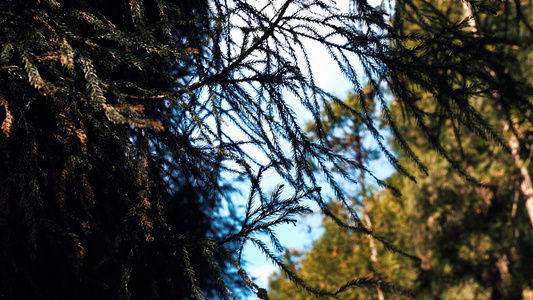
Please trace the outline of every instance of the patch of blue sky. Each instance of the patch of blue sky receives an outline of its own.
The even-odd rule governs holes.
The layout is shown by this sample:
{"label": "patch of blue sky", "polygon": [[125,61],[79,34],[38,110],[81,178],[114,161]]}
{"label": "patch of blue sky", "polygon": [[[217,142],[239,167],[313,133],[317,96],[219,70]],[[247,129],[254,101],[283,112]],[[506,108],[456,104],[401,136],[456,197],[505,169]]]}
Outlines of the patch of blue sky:
{"label": "patch of blue sky", "polygon": [[[315,83],[324,90],[329,92],[338,98],[343,99],[353,88],[353,81],[346,77],[326,49],[316,42],[307,39],[305,46],[308,55],[307,60],[303,58],[302,53],[297,54],[298,63],[302,64],[309,60],[309,67],[313,72],[313,78]],[[299,219],[297,226],[289,225],[283,225],[273,229],[284,247],[305,250],[310,250],[314,241],[324,232],[320,225],[323,217],[318,213],[314,213]],[[258,248],[249,243],[245,246],[243,255],[246,262],[246,270],[259,286],[263,288],[268,288],[268,277],[277,269]],[[296,95],[285,90],[284,99],[291,107],[301,127],[312,118],[311,112],[301,104]],[[234,181],[233,186],[242,192],[232,196],[238,212],[243,214],[250,190],[249,182]],[[247,141],[251,138],[243,131],[246,127],[243,123],[240,129],[232,120],[226,119],[222,123],[222,131],[230,136],[235,141]],[[262,185],[263,191],[267,194],[279,185],[284,183],[282,178],[272,169],[265,173]],[[264,8],[263,12],[272,18],[284,2],[280,0],[271,1],[260,0],[258,1],[250,1],[250,5]],[[384,158],[371,163],[370,168],[378,178],[385,178],[391,174],[393,169]],[[248,154],[252,154],[259,163],[264,164],[268,163],[268,157],[258,149],[256,145],[249,144],[241,146]],[[339,0],[334,2],[340,10],[348,12],[350,0]],[[333,198],[333,192],[327,188],[328,184],[324,182],[323,192],[326,198]],[[348,55],[347,58],[352,65],[361,65],[356,55]],[[291,197],[293,191],[287,183],[281,197]],[[315,212],[320,212],[318,206],[309,200],[305,203]],[[244,41],[242,33],[235,29],[235,41]],[[362,68],[357,66],[356,70],[359,81],[364,79]],[[281,141],[281,146],[289,152],[289,143]],[[365,146],[372,147],[373,140],[370,138],[365,141]],[[273,132],[265,127],[266,135],[273,139]],[[227,174],[225,181],[229,182],[237,175]],[[372,6],[381,5],[381,1],[369,1]],[[263,236],[264,243],[269,244],[268,238]],[[230,163],[230,167],[238,168],[238,165]],[[227,210],[223,209],[221,213],[226,214]],[[257,299],[254,295],[248,299]],[[308,67],[302,67],[304,72]],[[253,89],[253,83],[248,88]],[[243,77],[250,75],[243,73]],[[236,23],[244,21],[235,20]]]}

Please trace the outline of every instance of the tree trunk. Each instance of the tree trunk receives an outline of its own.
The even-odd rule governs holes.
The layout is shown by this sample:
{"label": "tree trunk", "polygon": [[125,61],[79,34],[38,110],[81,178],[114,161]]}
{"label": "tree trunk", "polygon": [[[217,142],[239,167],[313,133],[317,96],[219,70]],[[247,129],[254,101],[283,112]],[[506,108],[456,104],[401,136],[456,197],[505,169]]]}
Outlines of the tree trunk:
{"label": "tree trunk", "polygon": [[[520,171],[522,179],[520,185],[522,193],[525,199],[525,205],[532,225],[533,227],[533,185],[531,179],[530,173],[526,165],[520,156],[520,145],[517,137],[514,133],[507,138],[508,144],[511,151],[511,155],[516,166]],[[511,121],[506,120],[505,115],[502,108],[498,103],[497,108],[500,114],[500,126],[502,127],[503,131],[508,132],[510,129],[509,122]],[[517,125],[514,125],[515,132],[519,133],[518,129],[519,129]]]}
{"label": "tree trunk", "polygon": [[[515,166],[520,170],[521,176],[521,191],[525,199],[525,205],[530,221],[533,227],[533,185],[531,179],[530,173],[520,156],[520,143],[515,133],[506,138]],[[507,120],[506,116],[501,105],[501,98],[498,91],[494,91],[492,96],[496,103],[499,116],[500,126],[504,132],[509,132],[512,120]],[[469,3],[465,1],[461,1],[466,15],[469,19],[468,22],[474,35],[477,35],[477,25],[471,8]],[[494,71],[487,66],[485,66],[486,70],[492,75],[495,75]],[[516,133],[519,134],[519,129],[517,124],[513,124]]]}
{"label": "tree trunk", "polygon": [[[364,171],[360,170],[360,181],[362,188],[361,192],[362,192],[363,221],[368,229],[372,231],[372,224],[370,214],[368,207],[367,195],[366,188]],[[362,166],[364,158],[362,141],[359,135],[355,143],[357,143],[355,151],[356,151],[358,163]],[[370,237],[369,242],[371,253],[371,260],[373,265],[377,262],[378,256],[377,247],[373,237]],[[385,300],[385,296],[380,286],[379,285],[376,287],[379,300]]]}

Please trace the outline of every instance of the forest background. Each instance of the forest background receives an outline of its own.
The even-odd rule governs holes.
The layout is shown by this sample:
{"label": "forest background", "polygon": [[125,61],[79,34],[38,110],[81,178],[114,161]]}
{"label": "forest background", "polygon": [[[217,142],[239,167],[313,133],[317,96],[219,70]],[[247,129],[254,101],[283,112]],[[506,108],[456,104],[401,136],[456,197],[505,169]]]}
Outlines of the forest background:
{"label": "forest background", "polygon": [[[383,1],[378,5],[356,0],[343,9],[334,1],[296,0],[261,2],[211,0],[190,2],[157,0],[102,1],[10,0],[0,2],[0,121],[0,299],[141,299],[238,298],[248,294],[263,299],[399,297],[496,299],[530,297],[533,190],[530,177],[531,101],[531,2]],[[311,213],[309,202],[321,210],[325,232],[309,253],[284,252],[274,229],[281,224],[295,224],[300,216]],[[308,54],[313,46],[324,49],[354,89],[344,101],[319,85]],[[253,245],[281,271],[272,278],[269,292],[248,274],[242,250]],[[369,167],[378,154],[386,158],[397,173],[383,181]],[[309,124],[303,129],[292,105],[285,100],[290,93],[310,115]],[[271,171],[280,179],[273,189],[264,181]]]}
{"label": "forest background", "polygon": [[[529,157],[517,159],[516,153],[530,148],[528,134],[532,124],[524,118],[514,117],[514,131],[507,124],[500,105],[491,107],[491,101],[498,97],[497,92],[487,98],[475,97],[473,105],[479,108],[492,126],[504,134],[506,146],[492,145],[478,136],[460,130],[454,122],[440,119],[440,113],[430,96],[419,90],[421,103],[432,113],[428,127],[434,130],[454,158],[461,158],[468,173],[487,186],[480,187],[462,176],[423,139],[424,132],[416,127],[409,116],[397,112],[402,124],[400,129],[424,165],[428,166],[427,172],[415,172],[416,184],[397,172],[387,179],[392,185],[400,187],[403,197],[397,197],[386,190],[377,189],[360,170],[350,170],[361,179],[358,188],[354,190],[352,185],[347,185],[345,189],[351,189],[350,201],[369,228],[376,228],[376,233],[396,243],[402,249],[419,257],[422,261],[414,262],[386,251],[370,238],[338,229],[334,222],[324,217],[322,224],[326,230],[309,251],[296,248],[286,249],[284,260],[305,280],[323,288],[337,288],[340,278],[356,277],[360,274],[368,274],[369,278],[378,278],[391,284],[416,290],[416,299],[530,299],[533,295],[531,288],[532,246],[531,220],[523,208],[530,194],[523,182],[530,172]],[[490,17],[472,17],[464,29],[481,34],[516,39],[516,44],[506,49],[492,49],[504,57],[511,52],[517,54],[517,60],[506,65],[506,71],[513,74],[522,73],[525,81],[533,82],[531,52],[531,28],[519,26],[519,15],[532,15],[531,6],[512,9],[505,3],[500,3],[499,12]],[[351,119],[347,110],[338,105],[331,116],[323,111],[323,118],[333,149],[367,166],[380,157],[378,149],[367,143],[370,136],[363,123]],[[309,299],[314,298],[288,281],[279,270],[270,279],[269,288],[271,299]],[[458,22],[472,15],[468,5],[459,1],[431,1],[435,9]],[[400,296],[387,294],[378,286],[342,294],[347,299],[382,299]],[[362,108],[355,94],[349,94],[344,100],[346,105],[357,110]],[[332,197],[331,209],[349,216],[349,212]],[[520,138],[524,150],[512,150],[513,133]],[[383,117],[377,108],[371,114],[378,124]],[[370,89],[367,99],[369,107],[377,107]],[[416,169],[409,159],[400,155],[401,163]],[[311,123],[307,127],[308,134],[315,137],[315,129]],[[416,25],[404,29],[412,33],[421,31]],[[389,142],[398,149],[393,138]],[[505,147],[511,148],[511,154]]]}

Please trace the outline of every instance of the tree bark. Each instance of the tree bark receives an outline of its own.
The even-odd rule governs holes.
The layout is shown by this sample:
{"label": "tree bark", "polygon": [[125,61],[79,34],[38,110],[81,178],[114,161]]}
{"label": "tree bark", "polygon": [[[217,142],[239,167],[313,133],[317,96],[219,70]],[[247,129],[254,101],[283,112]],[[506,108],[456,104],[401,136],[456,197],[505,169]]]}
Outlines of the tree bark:
{"label": "tree bark", "polygon": [[[528,170],[527,166],[521,158],[520,155],[520,145],[517,137],[515,134],[511,134],[507,139],[508,144],[511,151],[511,155],[516,167],[519,168],[521,176],[521,182],[520,187],[523,195],[525,199],[525,204],[528,215],[533,227],[533,186],[529,170]],[[500,114],[500,125],[505,132],[510,131],[509,121],[504,118],[506,117],[500,104],[498,104],[497,108]],[[519,129],[517,125],[514,125],[515,132],[519,132],[518,129]]]}
{"label": "tree bark", "polygon": [[[509,147],[511,151],[511,155],[515,165],[520,170],[521,176],[521,191],[525,199],[525,206],[531,223],[533,228],[533,186],[529,170],[524,162],[521,158],[520,153],[520,144],[517,136],[519,129],[517,124],[514,124],[515,133],[509,135],[506,139]],[[513,120],[507,120],[506,116],[501,105],[501,98],[498,91],[494,91],[492,96],[495,101],[499,115],[499,119],[500,125],[503,131],[506,132],[510,131],[510,125]],[[475,36],[477,36],[477,26],[470,4],[466,1],[461,1],[471,29]],[[485,66],[486,71],[495,76],[494,72],[489,66]]]}
{"label": "tree bark", "polygon": [[[360,181],[362,189],[362,199],[363,217],[363,221],[368,229],[372,231],[372,224],[368,204],[366,188],[364,171],[360,170]],[[364,158],[362,141],[361,140],[361,136],[358,136],[356,140],[357,144],[355,148],[359,165],[363,165]],[[371,252],[371,260],[373,266],[378,260],[378,256],[377,247],[373,237],[370,237],[369,241],[369,245]],[[385,300],[385,296],[383,291],[379,285],[376,286],[378,298],[380,300]]]}

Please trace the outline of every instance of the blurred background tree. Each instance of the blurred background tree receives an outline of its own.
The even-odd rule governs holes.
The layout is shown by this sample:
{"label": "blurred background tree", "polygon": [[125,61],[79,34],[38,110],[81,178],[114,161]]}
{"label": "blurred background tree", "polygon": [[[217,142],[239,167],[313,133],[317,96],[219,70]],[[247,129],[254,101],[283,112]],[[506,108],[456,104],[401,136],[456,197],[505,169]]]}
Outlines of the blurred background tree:
{"label": "blurred background tree", "polygon": [[[470,132],[461,120],[462,116],[452,113],[434,98],[438,96],[413,83],[405,82],[413,85],[418,112],[405,112],[395,98],[391,103],[392,111],[399,125],[398,130],[412,148],[419,162],[400,154],[400,162],[416,177],[416,183],[397,172],[387,179],[389,184],[399,187],[403,196],[399,198],[387,190],[374,193],[370,198],[370,212],[376,233],[421,259],[420,264],[410,262],[390,253],[380,256],[378,265],[373,278],[411,289],[416,292],[416,299],[518,299],[530,297],[532,283],[527,271],[533,268],[529,253],[533,245],[533,237],[527,203],[529,198],[526,181],[530,170],[531,136],[530,131],[531,107],[505,99],[496,90],[484,97],[473,94],[471,105],[491,127],[503,133],[502,145],[496,145]],[[505,41],[502,45],[488,47],[500,61],[505,63],[505,68],[493,72],[490,60],[473,67],[486,68],[489,81],[495,84],[501,78],[514,77],[531,84],[531,26],[526,17],[532,6],[506,1],[493,5],[494,15],[483,15],[462,6],[460,2],[433,1],[428,3],[406,2],[397,9],[404,34],[422,36],[428,33],[427,28],[435,28],[433,35],[449,35],[448,51],[461,51],[461,38],[490,39]],[[309,252],[289,259],[299,272],[317,285],[336,285],[335,274],[355,272],[352,277],[373,272],[358,272],[361,267],[368,263],[368,253],[372,249],[364,244],[364,235],[352,235],[331,227],[331,221],[324,221],[325,232]],[[270,286],[272,299],[290,299],[295,293],[302,299],[313,298],[292,285],[278,272],[271,277]],[[465,34],[454,35],[434,25],[443,17],[456,21],[457,28]],[[355,291],[347,297],[353,299],[376,299],[375,291],[365,289]],[[445,60],[446,51],[428,53],[422,58],[440,64]],[[402,146],[392,137],[390,143],[398,154]],[[341,248],[350,253],[339,260],[334,259]],[[459,73],[449,72],[450,77],[465,81]],[[364,219],[365,211],[361,206],[354,206]],[[412,41],[411,47],[421,47],[420,42]],[[417,168],[420,161],[427,169]],[[444,146],[441,150],[434,142]]]}

